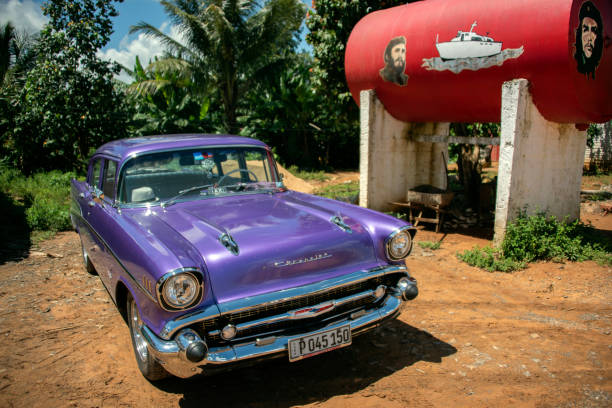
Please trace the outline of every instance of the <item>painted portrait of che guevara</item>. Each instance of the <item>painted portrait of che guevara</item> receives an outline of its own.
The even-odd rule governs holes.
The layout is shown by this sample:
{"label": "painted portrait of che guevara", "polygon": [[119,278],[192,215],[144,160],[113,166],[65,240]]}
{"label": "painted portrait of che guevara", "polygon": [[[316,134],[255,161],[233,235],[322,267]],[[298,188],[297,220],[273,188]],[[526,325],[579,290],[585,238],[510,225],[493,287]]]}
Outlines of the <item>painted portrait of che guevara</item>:
{"label": "painted portrait of che guevara", "polygon": [[577,62],[577,70],[591,79],[595,79],[595,71],[599,64],[603,50],[603,23],[600,13],[590,0],[582,4],[579,13],[579,24],[576,30],[575,52],[574,57]]}
{"label": "painted portrait of che guevara", "polygon": [[406,39],[402,36],[392,38],[386,47],[383,57],[385,65],[379,72],[383,80],[394,83],[401,86],[405,86],[409,77],[404,72],[406,65]]}

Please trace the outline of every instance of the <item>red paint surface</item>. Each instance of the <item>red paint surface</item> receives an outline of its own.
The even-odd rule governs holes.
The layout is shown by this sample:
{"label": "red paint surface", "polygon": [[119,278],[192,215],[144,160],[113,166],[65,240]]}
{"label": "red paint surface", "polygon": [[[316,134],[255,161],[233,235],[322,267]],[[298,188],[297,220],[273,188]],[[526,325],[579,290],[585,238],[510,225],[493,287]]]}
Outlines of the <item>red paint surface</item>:
{"label": "red paint surface", "polygon": [[[529,79],[534,101],[541,114],[548,120],[561,123],[603,122],[612,119],[612,0],[591,0],[602,15],[604,44],[603,54],[593,80],[577,71],[574,56],[575,35],[580,7],[584,1],[560,0],[428,0],[374,12],[364,17],[354,28],[347,43],[345,63],[347,81],[354,99],[358,104],[360,90],[374,89],[387,110],[398,119],[411,122],[498,122],[501,117],[501,87],[504,81],[520,78]],[[440,42],[447,41],[456,36],[458,30],[469,31],[473,21],[477,21],[475,32],[503,42],[502,49],[525,47],[523,54],[516,59],[506,60],[503,65],[484,68],[477,71],[465,70],[457,74],[450,71],[429,71],[422,67],[423,60],[440,56],[435,46],[437,34]],[[406,87],[383,81],[378,72],[384,67],[383,55],[388,42],[397,35],[406,37],[406,66],[404,71],[409,77]]]}

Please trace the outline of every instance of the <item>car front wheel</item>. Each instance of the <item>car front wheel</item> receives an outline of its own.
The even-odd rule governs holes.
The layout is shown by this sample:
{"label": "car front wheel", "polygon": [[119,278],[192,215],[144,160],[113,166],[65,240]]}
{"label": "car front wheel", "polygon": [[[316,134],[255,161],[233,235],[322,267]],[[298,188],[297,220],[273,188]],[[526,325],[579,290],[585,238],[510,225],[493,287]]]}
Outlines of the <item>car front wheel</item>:
{"label": "car front wheel", "polygon": [[143,325],[138,308],[131,294],[128,294],[127,305],[128,323],[134,352],[138,366],[144,377],[151,381],[156,381],[168,377],[169,373],[157,362],[149,352],[146,341],[143,336],[141,330]]}

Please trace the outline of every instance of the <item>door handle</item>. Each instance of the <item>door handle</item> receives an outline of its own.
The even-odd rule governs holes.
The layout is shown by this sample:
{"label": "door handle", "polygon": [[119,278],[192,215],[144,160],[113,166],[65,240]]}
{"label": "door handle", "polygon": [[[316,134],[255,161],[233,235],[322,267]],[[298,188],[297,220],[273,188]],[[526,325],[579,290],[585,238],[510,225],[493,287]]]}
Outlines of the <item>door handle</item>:
{"label": "door handle", "polygon": [[88,202],[89,207],[93,207],[95,206],[95,202],[92,200]]}

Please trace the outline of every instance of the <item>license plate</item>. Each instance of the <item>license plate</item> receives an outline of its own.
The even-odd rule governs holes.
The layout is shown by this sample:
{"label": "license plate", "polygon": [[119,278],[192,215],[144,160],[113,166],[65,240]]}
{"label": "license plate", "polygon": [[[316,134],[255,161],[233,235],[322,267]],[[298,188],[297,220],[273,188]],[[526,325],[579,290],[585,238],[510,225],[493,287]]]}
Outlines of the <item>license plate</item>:
{"label": "license plate", "polygon": [[289,356],[289,361],[295,361],[320,354],[332,350],[350,345],[352,341],[350,327],[350,325],[345,325],[334,329],[332,329],[314,334],[308,335],[293,339],[288,342]]}

